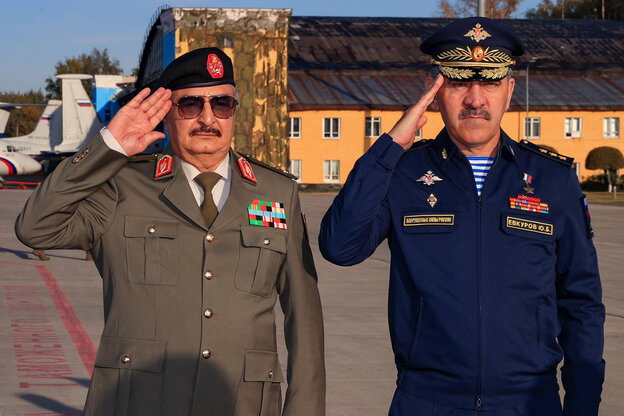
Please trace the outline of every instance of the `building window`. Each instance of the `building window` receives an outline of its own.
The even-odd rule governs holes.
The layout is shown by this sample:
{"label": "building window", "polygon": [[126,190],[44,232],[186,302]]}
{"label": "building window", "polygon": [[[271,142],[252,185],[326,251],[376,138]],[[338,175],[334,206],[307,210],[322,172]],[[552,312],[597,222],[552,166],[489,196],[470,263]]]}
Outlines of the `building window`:
{"label": "building window", "polygon": [[603,138],[619,138],[619,117],[605,117],[603,120]]}
{"label": "building window", "polygon": [[324,118],[323,131],[323,138],[340,138],[340,118]]}
{"label": "building window", "polygon": [[524,137],[527,139],[540,139],[540,129],[541,119],[538,117],[525,117],[525,130]]}
{"label": "building window", "polygon": [[574,117],[570,118],[565,118],[565,138],[577,138],[581,137],[582,133],[582,118],[578,117]]}
{"label": "building window", "polygon": [[381,117],[366,117],[365,122],[365,137],[370,138],[375,138],[380,136],[381,126]]}
{"label": "building window", "polygon": [[340,160],[326,160],[323,162],[324,166],[324,183],[335,183],[339,182],[340,176]]}
{"label": "building window", "polygon": [[289,117],[289,137],[290,139],[299,138],[301,137],[301,118],[297,117],[293,118],[292,116],[290,119]]}
{"label": "building window", "polygon": [[298,178],[297,181],[299,182],[301,178],[302,162],[301,160],[290,160],[289,165],[289,171],[290,173]]}
{"label": "building window", "polygon": [[422,137],[422,128],[419,128],[415,133],[415,139],[421,139]]}
{"label": "building window", "polygon": [[233,40],[230,38],[226,36],[223,40],[223,47],[226,48],[232,48],[233,46]]}

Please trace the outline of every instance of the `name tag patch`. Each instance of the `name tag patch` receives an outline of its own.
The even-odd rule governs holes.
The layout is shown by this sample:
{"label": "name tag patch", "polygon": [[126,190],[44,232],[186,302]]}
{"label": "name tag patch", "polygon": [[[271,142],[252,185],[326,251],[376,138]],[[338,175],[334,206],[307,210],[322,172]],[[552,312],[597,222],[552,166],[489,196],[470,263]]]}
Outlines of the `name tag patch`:
{"label": "name tag patch", "polygon": [[404,216],[403,221],[403,226],[407,227],[418,226],[433,226],[431,225],[440,226],[453,226],[455,218],[454,214],[444,214],[442,215],[408,215]]}
{"label": "name tag patch", "polygon": [[519,230],[541,234],[546,235],[553,235],[554,229],[552,224],[525,219],[509,216],[506,217],[505,225],[510,228]]}

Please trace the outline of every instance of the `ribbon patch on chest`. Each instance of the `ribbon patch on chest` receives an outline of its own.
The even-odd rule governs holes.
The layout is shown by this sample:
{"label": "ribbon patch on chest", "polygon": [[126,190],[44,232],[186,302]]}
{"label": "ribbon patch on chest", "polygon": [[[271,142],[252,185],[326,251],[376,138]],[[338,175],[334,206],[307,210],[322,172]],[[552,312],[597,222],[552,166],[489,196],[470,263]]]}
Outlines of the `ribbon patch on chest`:
{"label": "ribbon patch on chest", "polygon": [[547,203],[543,203],[540,198],[535,197],[531,197],[523,195],[517,195],[517,198],[511,197],[509,198],[510,204],[510,208],[525,211],[540,213],[545,214],[549,214],[549,207]]}
{"label": "ribbon patch on chest", "polygon": [[282,229],[287,229],[286,218],[284,204],[280,202],[276,202],[260,200],[254,200],[248,207],[249,224],[266,227],[270,227]]}

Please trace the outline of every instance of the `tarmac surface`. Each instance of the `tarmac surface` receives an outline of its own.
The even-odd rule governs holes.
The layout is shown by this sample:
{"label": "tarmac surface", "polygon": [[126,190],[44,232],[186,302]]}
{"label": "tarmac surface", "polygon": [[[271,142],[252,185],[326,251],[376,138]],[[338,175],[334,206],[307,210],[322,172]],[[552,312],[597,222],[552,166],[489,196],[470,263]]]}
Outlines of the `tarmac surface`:
{"label": "tarmac surface", "polygon": [[[22,416],[81,415],[102,326],[101,280],[92,262],[85,261],[85,252],[74,250],[47,251],[50,261],[41,261],[16,239],[13,230],[14,220],[31,191],[19,190],[0,190],[0,416]],[[375,254],[360,265],[345,268],[330,264],[320,256],[317,242],[320,220],[335,195],[301,193],[302,206],[307,216],[309,232],[318,272],[325,324],[327,381],[327,416],[377,416],[386,414],[393,394],[396,377],[387,324],[387,299],[389,264],[389,250],[384,242]],[[615,416],[624,414],[624,279],[622,263],[624,252],[624,207],[590,205],[603,283],[603,298],[607,308],[605,356],[607,370],[600,416]],[[282,363],[287,355],[280,339]]]}

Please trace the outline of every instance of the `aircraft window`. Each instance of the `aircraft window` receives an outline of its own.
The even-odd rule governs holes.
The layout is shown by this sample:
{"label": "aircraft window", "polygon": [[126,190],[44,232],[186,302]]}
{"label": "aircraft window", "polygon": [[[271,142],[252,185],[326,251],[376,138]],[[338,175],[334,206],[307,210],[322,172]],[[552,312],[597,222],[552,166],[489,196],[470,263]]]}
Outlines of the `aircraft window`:
{"label": "aircraft window", "polygon": [[14,152],[16,151],[14,147],[10,145],[7,146],[7,151],[10,152]]}

